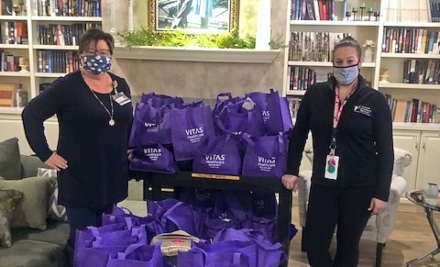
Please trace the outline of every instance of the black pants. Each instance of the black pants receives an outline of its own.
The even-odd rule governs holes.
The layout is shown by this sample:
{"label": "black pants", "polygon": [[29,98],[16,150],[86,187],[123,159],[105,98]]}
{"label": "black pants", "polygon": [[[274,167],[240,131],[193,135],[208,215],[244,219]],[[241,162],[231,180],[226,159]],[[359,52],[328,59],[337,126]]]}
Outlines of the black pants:
{"label": "black pants", "polygon": [[69,239],[69,243],[73,248],[75,245],[75,240],[76,230],[82,230],[87,228],[87,226],[93,226],[98,227],[102,226],[102,214],[104,213],[108,214],[112,212],[113,204],[98,209],[94,208],[72,208],[66,207],[66,211],[69,225],[70,229]]}
{"label": "black pants", "polygon": [[98,227],[102,226],[102,213],[111,213],[113,208],[113,204],[111,204],[99,209],[91,208],[72,208],[66,207],[66,211],[68,219],[70,230],[69,238],[67,246],[67,260],[69,266],[73,266],[73,261],[75,242],[76,230],[82,230],[87,228],[87,226],[93,226]]}
{"label": "black pants", "polygon": [[[361,235],[371,214],[368,210],[373,194],[373,187],[331,187],[312,184],[310,194],[306,219],[305,236],[307,256],[311,267],[357,267],[359,256],[359,243]],[[329,250],[334,231],[337,225],[337,248],[334,260],[332,260]]]}

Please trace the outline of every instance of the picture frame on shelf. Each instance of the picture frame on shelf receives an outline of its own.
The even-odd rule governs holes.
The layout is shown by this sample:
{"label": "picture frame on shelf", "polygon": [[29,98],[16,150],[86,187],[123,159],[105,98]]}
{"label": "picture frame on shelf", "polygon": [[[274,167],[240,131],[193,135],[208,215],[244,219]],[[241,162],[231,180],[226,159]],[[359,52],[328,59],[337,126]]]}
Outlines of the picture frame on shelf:
{"label": "picture frame on shelf", "polygon": [[148,15],[148,27],[157,31],[174,30],[182,31],[193,34],[202,34],[231,32],[238,28],[239,15],[239,0],[149,0],[148,5],[149,14]]}

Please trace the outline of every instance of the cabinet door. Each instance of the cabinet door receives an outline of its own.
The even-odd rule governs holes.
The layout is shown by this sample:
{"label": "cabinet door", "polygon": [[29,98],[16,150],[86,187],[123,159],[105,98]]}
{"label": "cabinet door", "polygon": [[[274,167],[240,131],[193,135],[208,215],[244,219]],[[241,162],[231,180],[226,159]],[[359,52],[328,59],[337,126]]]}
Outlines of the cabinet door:
{"label": "cabinet door", "polygon": [[405,168],[404,177],[407,182],[407,191],[412,190],[416,188],[417,173],[418,165],[419,152],[420,136],[420,131],[394,131],[393,135],[394,147],[404,149],[408,151],[412,154],[412,164]]}
{"label": "cabinet door", "polygon": [[427,183],[431,182],[440,184],[440,165],[439,161],[440,157],[440,134],[430,133],[422,133],[421,138],[421,143],[419,159],[417,177],[417,182],[416,184],[417,188],[424,188]]}

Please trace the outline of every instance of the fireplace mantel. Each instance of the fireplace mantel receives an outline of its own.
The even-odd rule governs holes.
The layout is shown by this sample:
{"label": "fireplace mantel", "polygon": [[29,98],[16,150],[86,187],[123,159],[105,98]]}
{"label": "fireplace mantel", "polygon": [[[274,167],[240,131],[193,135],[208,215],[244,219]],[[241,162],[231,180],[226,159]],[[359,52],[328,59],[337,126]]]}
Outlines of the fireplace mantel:
{"label": "fireplace mantel", "polygon": [[218,62],[241,63],[251,63],[268,64],[272,63],[279,54],[281,50],[267,50],[245,49],[215,49],[205,48],[187,47],[183,48],[179,47],[153,47],[151,46],[126,48],[121,46],[116,46],[113,57],[117,59],[146,60],[161,61],[175,61],[198,62]]}

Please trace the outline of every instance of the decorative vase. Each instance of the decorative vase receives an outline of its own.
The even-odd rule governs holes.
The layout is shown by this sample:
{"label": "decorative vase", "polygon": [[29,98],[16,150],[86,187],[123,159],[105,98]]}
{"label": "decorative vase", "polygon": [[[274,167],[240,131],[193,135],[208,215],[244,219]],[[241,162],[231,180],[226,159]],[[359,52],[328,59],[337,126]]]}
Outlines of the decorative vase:
{"label": "decorative vase", "polygon": [[364,53],[364,62],[373,62],[373,49],[371,48],[375,47],[376,44],[375,43],[373,40],[366,40],[366,43],[362,45],[364,46],[362,47],[366,47],[366,49]]}
{"label": "decorative vase", "polygon": [[425,198],[437,198],[437,197],[439,193],[439,189],[437,184],[435,183],[427,183],[427,184],[423,192]]}

